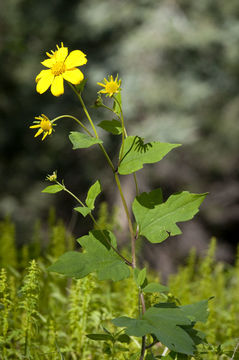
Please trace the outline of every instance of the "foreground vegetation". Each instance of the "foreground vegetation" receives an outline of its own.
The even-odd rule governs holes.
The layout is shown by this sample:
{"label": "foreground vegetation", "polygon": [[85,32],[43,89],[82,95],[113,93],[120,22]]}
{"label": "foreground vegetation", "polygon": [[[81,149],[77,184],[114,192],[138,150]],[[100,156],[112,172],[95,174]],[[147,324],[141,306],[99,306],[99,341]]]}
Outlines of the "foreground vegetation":
{"label": "foreground vegetation", "polygon": [[[140,343],[136,337],[132,342],[109,321],[123,313],[128,316],[136,316],[138,305],[136,300],[137,288],[133,280],[129,279],[119,282],[100,282],[92,275],[80,280],[70,280],[47,271],[47,267],[64,251],[72,248],[73,241],[72,236],[68,234],[62,222],[55,219],[52,212],[50,216],[48,228],[43,229],[38,222],[33,232],[32,243],[22,246],[20,250],[15,248],[15,233],[14,226],[9,220],[1,221],[0,226],[0,264],[2,268],[0,278],[0,358],[4,360],[19,359],[50,360],[63,359],[67,360],[110,359],[134,359],[130,356],[140,350]],[[161,301],[175,300],[184,305],[213,297],[209,302],[209,316],[206,324],[200,324],[202,330],[207,336],[207,345],[201,346],[197,359],[239,359],[239,355],[235,351],[238,339],[239,305],[239,260],[238,256],[234,267],[215,262],[216,240],[212,239],[208,252],[204,259],[198,259],[193,249],[188,259],[187,264],[179,269],[177,274],[170,276],[168,283],[171,292],[166,295],[156,294],[147,295],[146,301],[149,305]],[[162,347],[157,343],[158,359],[162,353]],[[147,360],[155,359],[148,348]],[[151,274],[151,279],[156,281],[156,274]],[[101,334],[90,338],[86,334]],[[106,217],[103,213],[101,222],[106,221]],[[122,348],[129,350],[123,354]],[[45,250],[42,245],[46,239]],[[177,300],[173,295],[177,293]]]}

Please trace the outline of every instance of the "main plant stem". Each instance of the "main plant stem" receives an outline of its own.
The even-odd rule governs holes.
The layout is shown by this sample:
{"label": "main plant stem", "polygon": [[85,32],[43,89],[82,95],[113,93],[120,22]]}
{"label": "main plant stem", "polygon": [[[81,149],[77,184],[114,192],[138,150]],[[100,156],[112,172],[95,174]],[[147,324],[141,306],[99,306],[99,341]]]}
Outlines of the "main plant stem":
{"label": "main plant stem", "polygon": [[[125,212],[128,222],[129,231],[130,231],[131,243],[131,247],[132,263],[130,264],[127,262],[134,270],[136,267],[136,251],[135,244],[138,232],[134,233],[133,226],[127,204],[126,200],[123,193],[119,177],[117,172],[103,145],[99,144],[100,147],[104,155],[114,174],[114,176],[121,198]],[[76,90],[73,86],[71,86],[80,101],[87,118],[88,119],[93,130],[96,138],[99,138],[98,134],[92,120],[88,112],[81,96]],[[121,105],[116,98],[113,99],[119,104],[120,110],[121,116],[120,116],[122,128],[122,144],[120,153],[119,162],[122,160],[124,145],[124,141],[127,134],[124,126],[124,122]],[[146,309],[145,306],[144,294],[140,289],[139,296],[141,307],[140,313],[143,315]],[[143,335],[142,340],[140,359],[138,360],[143,360],[145,355],[146,347],[146,337]],[[139,192],[136,176],[134,173],[134,178],[136,189],[137,196]],[[122,255],[115,249],[114,249],[121,257],[122,259]]]}
{"label": "main plant stem", "polygon": [[122,190],[118,174],[116,172],[115,175],[115,180],[119,190],[121,198],[124,208],[125,212],[127,217],[128,223],[131,239],[131,245],[132,263],[132,267],[133,269],[136,268],[136,259],[135,242],[136,238],[135,237],[132,223],[129,212],[127,204],[124,196]]}
{"label": "main plant stem", "polygon": [[[140,289],[139,295],[141,306],[141,311],[142,315],[144,314],[146,310],[144,296],[142,291]],[[140,358],[139,360],[143,360],[144,358],[145,353],[146,349],[146,336],[143,336],[142,339],[141,351]]]}
{"label": "main plant stem", "polygon": [[[113,164],[107,152],[102,144],[98,144],[114,174],[114,176],[120,195],[126,215],[128,221],[128,225],[130,233],[131,239],[131,246],[132,260],[131,267],[134,268],[136,267],[135,244],[135,237],[132,223],[130,215],[128,208],[127,203],[124,196],[119,178],[119,177]],[[94,132],[96,138],[98,139],[99,137],[97,131],[89,114],[83,100],[81,96],[76,90],[73,86],[71,86],[81,103],[82,107],[89,122]],[[124,128],[123,131],[124,133]]]}

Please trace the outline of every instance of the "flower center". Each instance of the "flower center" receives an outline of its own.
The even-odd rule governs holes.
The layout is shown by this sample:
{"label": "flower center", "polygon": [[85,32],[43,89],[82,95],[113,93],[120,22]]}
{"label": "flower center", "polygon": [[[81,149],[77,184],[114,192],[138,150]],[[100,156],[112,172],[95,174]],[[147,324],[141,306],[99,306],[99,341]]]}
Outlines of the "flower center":
{"label": "flower center", "polygon": [[48,131],[52,129],[52,125],[50,121],[48,120],[42,119],[40,125],[42,130],[44,131]]}
{"label": "flower center", "polygon": [[56,62],[52,67],[51,69],[52,73],[56,76],[60,75],[65,72],[65,66],[64,62]]}
{"label": "flower center", "polygon": [[105,86],[107,92],[109,93],[113,93],[117,92],[119,86],[118,85],[116,82],[110,82],[106,84],[106,88]]}

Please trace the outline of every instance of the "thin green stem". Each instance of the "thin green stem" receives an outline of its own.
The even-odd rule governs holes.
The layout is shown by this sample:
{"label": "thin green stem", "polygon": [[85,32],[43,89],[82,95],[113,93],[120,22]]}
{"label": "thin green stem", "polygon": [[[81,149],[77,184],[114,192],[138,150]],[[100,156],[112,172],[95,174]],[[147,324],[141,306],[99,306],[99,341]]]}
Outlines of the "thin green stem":
{"label": "thin green stem", "polygon": [[125,212],[127,217],[128,223],[131,239],[131,245],[132,263],[132,268],[136,268],[136,260],[135,241],[135,237],[132,223],[129,212],[127,204],[124,196],[119,178],[118,174],[116,172],[115,175],[115,180],[118,187],[121,198],[124,208]]}
{"label": "thin green stem", "polygon": [[[97,228],[99,229],[107,242],[112,249],[123,259],[126,264],[132,267],[132,263],[125,258],[111,243],[106,236],[103,230],[101,229],[91,212],[90,211],[89,215],[93,222],[96,227]],[[68,189],[64,186],[66,185],[59,183],[61,182],[56,181],[57,184],[61,186],[63,186],[63,190],[67,192],[69,194],[76,200],[77,200],[82,207],[86,207],[84,203],[73,193]]]}
{"label": "thin green stem", "polygon": [[92,134],[81,121],[75,117],[70,115],[62,115],[60,116],[59,116],[53,119],[52,122],[53,123],[58,120],[64,118],[68,118],[72,119],[78,123],[92,138],[93,136]]}
{"label": "thin green stem", "polygon": [[[88,112],[83,100],[81,96],[71,84],[69,84],[73,90],[76,94],[80,101],[83,109],[87,118],[90,123],[93,130],[96,138],[98,139],[99,137],[95,127],[91,118]],[[113,172],[115,172],[115,168],[112,162],[103,145],[102,144],[98,144],[100,147],[105,156],[107,161]]]}
{"label": "thin green stem", "polygon": [[104,154],[104,157],[105,155],[107,161],[113,172],[114,174],[116,170],[110,158],[103,145],[101,144],[97,144],[99,145],[101,149]]}
{"label": "thin green stem", "polygon": [[118,104],[120,111],[120,118],[122,129],[122,142],[119,158],[119,163],[118,163],[119,165],[121,161],[123,156],[124,149],[124,145],[125,137],[127,136],[124,124],[124,120],[122,108],[120,103],[116,97],[114,95],[113,97],[114,101]]}
{"label": "thin green stem", "polygon": [[[144,314],[146,310],[145,303],[144,295],[141,289],[140,290],[139,295],[141,306],[141,311],[142,315]],[[143,336],[142,338],[141,351],[140,360],[143,360],[144,358],[145,353],[146,349],[146,336]]]}
{"label": "thin green stem", "polygon": [[80,102],[85,113],[90,124],[92,128],[96,138],[98,139],[99,137],[93,122],[89,114],[82,98],[80,92],[79,94],[73,85],[69,83],[70,86],[73,90],[80,101]]}
{"label": "thin green stem", "polygon": [[112,112],[121,120],[120,116],[111,108],[102,103],[102,105],[101,106],[107,109]]}
{"label": "thin green stem", "polygon": [[136,189],[136,194],[138,197],[139,193],[139,189],[137,180],[136,173],[133,173],[134,180]]}
{"label": "thin green stem", "polygon": [[[131,221],[129,212],[126,201],[123,194],[119,178],[115,168],[104,147],[102,144],[99,144],[100,147],[105,156],[107,161],[111,168],[114,174],[117,186],[119,190],[120,194],[123,204],[128,221],[128,224],[131,237],[132,262],[133,263],[127,262],[129,261],[125,259],[128,264],[134,268],[136,267],[136,263],[135,244],[135,240],[132,222]],[[90,123],[97,139],[99,137],[92,120],[88,112],[83,100],[81,96],[71,84],[69,82],[69,84],[73,90],[76,94],[80,101],[84,111]],[[125,134],[126,132],[124,126],[124,121],[122,116],[121,115],[122,123],[123,133]],[[116,98],[116,102],[119,104],[121,114],[122,114],[122,109],[120,104]],[[111,247],[113,246],[110,243]]]}

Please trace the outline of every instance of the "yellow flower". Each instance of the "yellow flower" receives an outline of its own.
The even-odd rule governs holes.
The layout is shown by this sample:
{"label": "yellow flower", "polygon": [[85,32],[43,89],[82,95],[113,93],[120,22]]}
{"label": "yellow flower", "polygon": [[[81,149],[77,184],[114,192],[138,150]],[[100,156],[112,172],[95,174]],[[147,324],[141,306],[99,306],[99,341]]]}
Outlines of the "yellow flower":
{"label": "yellow flower", "polygon": [[114,80],[112,75],[108,77],[108,81],[105,77],[104,80],[105,84],[101,83],[98,82],[97,84],[103,87],[104,87],[104,89],[99,91],[99,93],[104,93],[109,96],[112,97],[113,95],[118,93],[120,88],[121,82],[121,80],[118,80],[118,74],[115,79],[116,80]]}
{"label": "yellow flower", "polygon": [[48,180],[52,182],[56,181],[57,179],[57,173],[55,170],[52,175],[47,175],[46,180]]}
{"label": "yellow flower", "polygon": [[47,135],[51,135],[51,132],[52,134],[54,124],[48,119],[48,117],[43,114],[41,116],[37,117],[34,118],[38,120],[33,122],[38,124],[30,126],[30,128],[39,128],[39,129],[35,135],[34,137],[36,137],[43,133],[42,141],[43,140],[44,140]]}
{"label": "yellow flower", "polygon": [[57,50],[50,53],[46,53],[49,58],[40,63],[48,68],[47,70],[43,70],[37,75],[36,80],[37,84],[36,89],[38,93],[43,94],[51,85],[51,91],[54,96],[58,96],[64,94],[64,86],[63,82],[65,80],[75,85],[79,84],[84,78],[83,73],[76,67],[83,65],[87,63],[86,55],[82,51],[78,50],[71,51],[68,56],[68,48],[63,46],[62,42],[60,48],[57,44]]}

